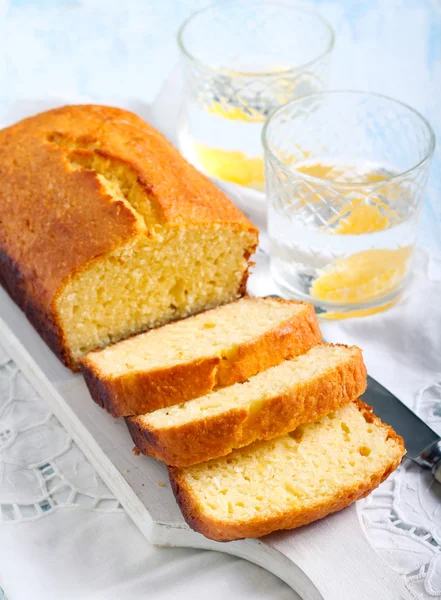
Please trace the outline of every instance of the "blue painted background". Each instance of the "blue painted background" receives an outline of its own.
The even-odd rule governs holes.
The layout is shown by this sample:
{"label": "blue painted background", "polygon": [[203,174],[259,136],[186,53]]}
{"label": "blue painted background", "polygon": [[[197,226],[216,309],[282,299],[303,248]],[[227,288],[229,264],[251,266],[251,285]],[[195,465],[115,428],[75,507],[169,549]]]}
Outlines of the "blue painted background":
{"label": "blue painted background", "polygon": [[[30,97],[44,98],[49,96],[67,98],[73,101],[83,98],[116,103],[120,97],[135,97],[149,102],[154,98],[163,80],[179,58],[175,39],[178,26],[190,13],[211,3],[206,0],[0,0],[0,111],[9,102]],[[316,0],[300,3],[320,11],[332,24],[337,34],[330,86],[335,89],[361,89],[380,92],[404,100],[427,116],[441,141],[441,0]],[[420,243],[441,254],[441,151],[438,147],[433,165],[428,196],[421,223]]]}

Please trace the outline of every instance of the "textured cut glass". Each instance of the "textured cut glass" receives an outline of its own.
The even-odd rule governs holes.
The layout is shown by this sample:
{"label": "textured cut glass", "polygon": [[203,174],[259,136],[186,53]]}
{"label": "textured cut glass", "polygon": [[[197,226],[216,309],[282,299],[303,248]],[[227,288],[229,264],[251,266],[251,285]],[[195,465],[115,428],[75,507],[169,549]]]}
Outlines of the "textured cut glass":
{"label": "textured cut glass", "polygon": [[258,2],[239,2],[209,8],[193,15],[182,27],[179,36],[185,85],[185,102],[179,125],[178,138],[180,148],[186,158],[206,174],[263,190],[264,169],[261,136],[264,122],[275,109],[293,99],[325,87],[333,38],[332,30],[321,17],[312,12],[287,5]]}
{"label": "textured cut glass", "polygon": [[292,102],[278,110],[268,122],[264,135],[266,151],[266,179],[268,202],[268,229],[271,242],[271,269],[274,278],[285,293],[298,298],[311,301],[321,310],[341,316],[345,311],[378,307],[393,302],[399,295],[409,277],[411,261],[435,138],[428,123],[411,108],[382,96],[357,92],[326,92],[312,95]]}

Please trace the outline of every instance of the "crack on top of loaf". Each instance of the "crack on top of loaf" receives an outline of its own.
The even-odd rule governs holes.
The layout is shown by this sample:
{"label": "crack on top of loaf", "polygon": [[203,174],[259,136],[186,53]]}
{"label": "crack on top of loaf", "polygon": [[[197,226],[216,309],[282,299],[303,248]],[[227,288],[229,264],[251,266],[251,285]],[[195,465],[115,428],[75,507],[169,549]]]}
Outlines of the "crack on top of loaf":
{"label": "crack on top of loaf", "polygon": [[101,146],[101,142],[93,136],[85,135],[77,137],[79,138],[74,139],[70,137],[59,132],[50,132],[47,136],[47,140],[52,143],[58,146],[67,148],[72,149],[84,149],[93,150]]}
{"label": "crack on top of loaf", "polygon": [[94,172],[98,180],[107,194],[116,202],[128,203],[144,222],[146,226],[153,226],[161,223],[153,197],[146,182],[140,180],[139,175],[131,165],[120,159],[105,152],[102,148],[101,141],[91,136],[81,136],[75,139],[58,132],[52,132],[47,135],[48,142],[66,149],[65,158],[69,165],[74,170],[82,169]]}

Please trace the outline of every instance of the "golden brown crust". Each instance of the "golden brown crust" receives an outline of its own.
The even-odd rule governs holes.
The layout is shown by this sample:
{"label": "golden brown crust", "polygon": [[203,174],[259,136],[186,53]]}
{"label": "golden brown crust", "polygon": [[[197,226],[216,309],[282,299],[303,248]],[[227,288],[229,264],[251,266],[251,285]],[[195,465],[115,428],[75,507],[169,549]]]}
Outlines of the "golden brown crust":
{"label": "golden brown crust", "polygon": [[358,485],[340,489],[331,502],[318,503],[313,507],[306,509],[288,511],[269,517],[255,518],[240,522],[230,523],[206,517],[201,512],[197,501],[186,483],[184,473],[177,467],[168,467],[170,480],[173,491],[185,519],[191,528],[211,539],[218,541],[231,541],[240,539],[261,537],[277,530],[292,529],[308,524],[340,510],[371,493],[377,487],[396,469],[405,453],[404,441],[393,430],[372,413],[372,409],[359,400],[355,403],[359,409],[369,421],[388,429],[389,437],[395,440],[400,448],[400,453],[385,469],[373,474]]}
{"label": "golden brown crust", "polygon": [[303,303],[304,310],[264,334],[239,347],[235,355],[226,360],[222,360],[217,356],[165,369],[133,372],[111,379],[101,375],[92,361],[86,357],[81,362],[81,367],[93,399],[115,417],[139,415],[204,395],[216,388],[245,380],[258,372],[280,363],[287,357],[301,355],[321,341],[321,334],[315,313],[312,305]]}
{"label": "golden brown crust", "polygon": [[14,301],[25,313],[28,319],[33,325],[36,330],[52,350],[56,353],[66,366],[68,366],[74,370],[74,364],[61,339],[61,331],[56,326],[54,320],[48,320],[46,313],[42,312],[41,308],[37,305],[25,294],[24,287],[21,282],[21,278],[20,271],[5,252],[0,247],[0,284]]}
{"label": "golden brown crust", "polygon": [[[300,319],[295,317],[282,323],[276,328],[271,329],[264,334],[239,347],[233,360],[225,361],[221,363],[217,373],[216,386],[225,387],[235,383],[244,381],[253,375],[281,363],[285,358],[298,356],[321,341],[322,337],[313,304],[301,303],[305,307]],[[286,300],[273,298],[272,300],[281,303],[290,303]]]}
{"label": "golden brown crust", "polygon": [[169,368],[158,369],[147,373],[137,372],[110,380],[100,376],[95,370],[95,365],[89,363],[87,359],[80,361],[86,383],[93,399],[115,417],[144,413],[160,408],[185,401],[189,397],[202,396],[214,388],[217,367],[221,359],[215,356],[185,364],[179,364]]}
{"label": "golden brown crust", "polygon": [[58,108],[24,120],[0,132],[0,281],[54,351],[71,368],[75,367],[65,343],[55,312],[55,301],[70,278],[102,256],[137,237],[148,234],[144,221],[128,203],[109,197],[93,170],[73,168],[70,162],[71,155],[92,156],[96,154],[127,166],[136,176],[138,182],[148,195],[159,223],[172,226],[205,223],[209,225],[228,224],[241,230],[257,231],[233,203],[204,176],[196,171],[162,135],[137,116],[124,110],[104,106],[84,105]]}
{"label": "golden brown crust", "polygon": [[226,455],[233,450],[246,446],[257,440],[268,440],[294,430],[299,425],[310,422],[333,411],[358,398],[366,389],[366,370],[360,349],[354,347],[354,353],[341,365],[306,383],[297,386],[284,394],[268,398],[256,413],[250,415],[245,407],[234,407],[223,413],[208,418],[196,420],[185,424],[157,429],[147,426],[142,417],[130,417],[125,420],[137,448],[143,453],[154,456],[169,465],[183,467]]}
{"label": "golden brown crust", "polygon": [[[163,461],[170,466],[187,466],[226,454],[223,450],[226,447],[234,448],[237,441],[237,434],[247,417],[247,410],[241,407],[237,407],[215,419],[207,419],[199,423],[199,427],[189,428],[182,432],[177,428],[170,428],[162,436],[142,425],[138,417],[126,417],[126,423],[136,447],[141,453],[151,456]],[[200,456],[200,460],[195,459]]]}
{"label": "golden brown crust", "polygon": [[378,417],[375,414],[372,407],[363,402],[360,398],[354,401],[354,403],[358,409],[363,415],[363,416],[368,423],[372,423],[377,426],[387,429],[388,433],[387,439],[393,439],[398,445],[402,447],[404,456],[405,451],[405,447],[403,438],[396,433],[392,427],[385,423]]}

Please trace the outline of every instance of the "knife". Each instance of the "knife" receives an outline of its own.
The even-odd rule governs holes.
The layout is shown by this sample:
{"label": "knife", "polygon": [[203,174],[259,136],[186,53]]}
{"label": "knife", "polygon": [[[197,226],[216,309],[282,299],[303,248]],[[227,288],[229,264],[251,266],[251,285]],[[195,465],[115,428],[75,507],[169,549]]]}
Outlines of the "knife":
{"label": "knife", "polygon": [[406,457],[420,466],[431,470],[432,474],[437,481],[441,483],[441,438],[411,410],[389,391],[374,379],[368,376],[368,386],[362,400],[374,409],[374,413],[393,428],[404,440],[406,448]]}

